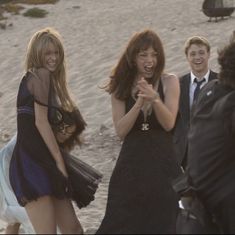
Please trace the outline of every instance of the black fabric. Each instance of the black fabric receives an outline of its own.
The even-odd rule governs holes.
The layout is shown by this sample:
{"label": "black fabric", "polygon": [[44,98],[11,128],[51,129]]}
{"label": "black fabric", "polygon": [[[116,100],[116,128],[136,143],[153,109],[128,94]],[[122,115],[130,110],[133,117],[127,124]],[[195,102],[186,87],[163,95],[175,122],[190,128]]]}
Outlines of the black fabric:
{"label": "black fabric", "polygon": [[[123,143],[119,157],[110,180],[106,212],[97,234],[160,234],[164,233],[171,234],[175,234],[176,228],[176,220],[178,204],[178,198],[171,185],[172,180],[180,174],[180,168],[177,164],[173,151],[172,134],[163,130],[156,118],[154,112],[147,118],[147,122],[151,130],[145,131],[141,131],[141,124],[145,121],[142,111],[138,117],[134,126],[125,139]],[[131,96],[126,102],[126,113],[130,110],[136,102]],[[164,100],[162,86],[160,82],[159,92],[162,99]]]}
{"label": "black fabric", "polygon": [[[177,230],[176,234],[207,234],[205,230],[201,224],[197,221],[195,217],[192,216],[189,212],[182,210],[180,210],[177,218],[176,232]],[[184,212],[186,213],[183,213]]]}
{"label": "black fabric", "polygon": [[233,115],[235,108],[235,91],[222,85],[217,81],[212,81],[204,87],[198,97],[197,101],[193,107],[192,114],[191,126],[189,134],[188,161],[188,171],[192,181],[193,185],[203,200],[209,207],[213,207],[227,196],[234,192],[235,192],[235,184],[233,183],[235,179],[235,148],[234,141],[235,137],[232,128],[233,124]]}
{"label": "black fabric", "polygon": [[72,191],[70,193],[71,197],[76,203],[79,208],[81,208],[85,207],[91,203],[95,198],[95,194],[99,184],[100,183],[103,176],[102,174],[91,166],[81,160],[77,157],[62,150],[61,150],[63,154],[64,159],[66,168],[69,176],[69,183],[71,187],[68,188]]}
{"label": "black fabric", "polygon": [[234,224],[235,218],[235,202],[234,197],[235,199],[235,193],[234,193],[224,198],[224,200],[220,202],[212,212],[215,215],[216,219],[216,220],[221,228],[223,234],[235,234],[235,222]]}
{"label": "black fabric", "polygon": [[198,218],[190,211],[182,209],[180,209],[178,215],[177,219],[176,232],[178,234],[220,234],[220,230],[218,226],[214,223],[211,221],[202,224]]}
{"label": "black fabric", "polygon": [[177,234],[220,234],[221,229],[216,220],[216,218],[213,213],[206,208],[204,203],[198,196],[195,190],[190,183],[191,181],[187,171],[176,179],[173,183],[173,188],[178,194],[180,198],[182,207],[184,208],[180,208],[177,218],[177,222],[176,229]]}

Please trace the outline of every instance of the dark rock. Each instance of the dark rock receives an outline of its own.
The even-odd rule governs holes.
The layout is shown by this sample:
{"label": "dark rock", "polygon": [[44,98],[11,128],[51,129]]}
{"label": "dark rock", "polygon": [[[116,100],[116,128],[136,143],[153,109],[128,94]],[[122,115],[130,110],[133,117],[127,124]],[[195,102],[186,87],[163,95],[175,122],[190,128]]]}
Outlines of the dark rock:
{"label": "dark rock", "polygon": [[202,10],[205,15],[211,18],[216,18],[216,22],[217,21],[217,17],[221,17],[222,18],[231,16],[234,11],[235,7],[234,6],[233,0],[225,0],[227,1],[219,0],[204,0],[202,7]]}

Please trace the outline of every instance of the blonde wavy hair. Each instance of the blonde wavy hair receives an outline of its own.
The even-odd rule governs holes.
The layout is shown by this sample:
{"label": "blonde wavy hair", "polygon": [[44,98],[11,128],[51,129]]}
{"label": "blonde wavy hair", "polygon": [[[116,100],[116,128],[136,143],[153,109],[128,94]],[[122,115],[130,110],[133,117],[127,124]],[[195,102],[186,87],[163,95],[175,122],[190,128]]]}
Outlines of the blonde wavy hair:
{"label": "blonde wavy hair", "polygon": [[43,67],[45,58],[45,54],[50,44],[53,44],[56,49],[57,47],[59,54],[59,60],[57,68],[51,75],[52,83],[54,87],[56,94],[58,97],[62,107],[64,109],[67,111],[74,111],[75,105],[70,96],[68,91],[67,82],[66,65],[64,51],[60,34],[55,29],[47,27],[43,29],[36,32],[32,37],[29,42],[26,56],[25,67],[26,71],[28,71],[39,68]]}

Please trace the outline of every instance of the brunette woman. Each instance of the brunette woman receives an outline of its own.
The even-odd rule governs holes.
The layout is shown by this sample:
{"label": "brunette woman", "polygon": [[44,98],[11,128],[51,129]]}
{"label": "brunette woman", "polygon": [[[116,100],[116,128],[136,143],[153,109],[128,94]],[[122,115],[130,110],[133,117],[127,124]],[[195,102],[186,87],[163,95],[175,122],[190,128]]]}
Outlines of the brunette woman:
{"label": "brunette woman", "polygon": [[110,81],[107,87],[107,91],[111,94],[113,121],[117,134],[123,141],[122,148],[110,181],[107,206],[105,215],[97,234],[161,234],[165,233],[170,234],[175,234],[177,207],[177,196],[171,185],[172,179],[176,178],[180,172],[180,168],[177,164],[173,151],[172,135],[171,131],[175,124],[176,117],[178,110],[179,92],[179,83],[176,75],[164,73],[165,59],[162,42],[156,33],[151,30],[145,30],[145,31],[137,33],[132,37],[127,47],[112,73],[110,77]]}

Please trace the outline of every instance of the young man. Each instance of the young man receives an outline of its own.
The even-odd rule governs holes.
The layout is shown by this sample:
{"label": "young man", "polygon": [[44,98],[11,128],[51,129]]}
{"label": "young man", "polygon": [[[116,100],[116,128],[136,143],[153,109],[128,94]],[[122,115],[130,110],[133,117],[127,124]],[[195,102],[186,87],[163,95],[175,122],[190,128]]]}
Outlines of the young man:
{"label": "young man", "polygon": [[199,36],[195,36],[188,38],[185,44],[185,54],[191,70],[191,72],[185,75],[180,78],[180,87],[181,91],[179,105],[179,110],[176,124],[175,128],[174,137],[175,150],[177,159],[180,165],[185,169],[187,164],[187,160],[188,132],[190,124],[190,114],[191,108],[194,102],[197,97],[200,90],[205,84],[214,79],[217,78],[217,74],[209,69],[210,45],[207,39],[203,37]]}

